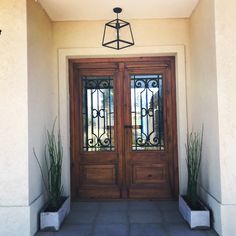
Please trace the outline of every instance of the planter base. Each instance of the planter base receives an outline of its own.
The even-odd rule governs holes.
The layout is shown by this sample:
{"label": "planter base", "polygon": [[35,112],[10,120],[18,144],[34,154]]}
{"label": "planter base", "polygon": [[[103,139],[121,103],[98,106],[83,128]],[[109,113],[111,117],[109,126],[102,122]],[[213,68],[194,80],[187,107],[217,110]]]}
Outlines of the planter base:
{"label": "planter base", "polygon": [[204,210],[191,210],[187,204],[182,196],[179,196],[179,210],[183,217],[188,223],[191,229],[209,229],[210,227],[210,214],[209,210],[205,207],[203,205]]}
{"label": "planter base", "polygon": [[70,206],[70,200],[68,196],[66,199],[59,210],[56,212],[46,212],[42,211],[40,214],[40,230],[47,231],[58,231],[60,228],[61,224],[66,216],[69,214]]}

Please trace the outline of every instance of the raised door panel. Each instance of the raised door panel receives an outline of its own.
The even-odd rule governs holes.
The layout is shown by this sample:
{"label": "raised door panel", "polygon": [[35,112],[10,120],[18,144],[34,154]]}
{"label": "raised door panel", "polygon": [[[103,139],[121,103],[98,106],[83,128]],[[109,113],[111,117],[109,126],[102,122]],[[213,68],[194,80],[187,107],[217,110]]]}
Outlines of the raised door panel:
{"label": "raised door panel", "polygon": [[81,175],[82,173],[81,180],[81,184],[82,186],[89,185],[112,185],[117,184],[117,167],[116,169],[115,165],[81,165]]}
{"label": "raised door panel", "polygon": [[147,185],[150,184],[167,183],[167,169],[165,165],[161,164],[156,164],[150,163],[152,164],[134,164],[132,168],[132,185],[145,184]]}

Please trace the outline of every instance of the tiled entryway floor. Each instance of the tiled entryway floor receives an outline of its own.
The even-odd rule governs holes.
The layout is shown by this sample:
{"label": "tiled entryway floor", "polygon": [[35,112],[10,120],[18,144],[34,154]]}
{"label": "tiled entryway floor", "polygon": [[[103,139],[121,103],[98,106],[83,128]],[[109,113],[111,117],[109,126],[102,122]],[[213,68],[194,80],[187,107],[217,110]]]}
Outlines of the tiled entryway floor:
{"label": "tiled entryway floor", "polygon": [[73,202],[71,205],[71,211],[69,215],[66,219],[59,232],[39,232],[36,236],[114,236],[218,236],[213,230],[190,230],[188,226],[178,212],[178,203],[174,201],[124,201],[88,202]]}

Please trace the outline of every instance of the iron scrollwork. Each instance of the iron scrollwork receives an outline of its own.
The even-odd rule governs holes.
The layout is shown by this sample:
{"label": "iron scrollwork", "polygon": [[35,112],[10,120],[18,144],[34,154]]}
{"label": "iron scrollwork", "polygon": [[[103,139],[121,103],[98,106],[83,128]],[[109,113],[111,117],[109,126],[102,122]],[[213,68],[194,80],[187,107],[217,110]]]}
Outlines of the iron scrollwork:
{"label": "iron scrollwork", "polygon": [[163,109],[163,75],[159,74],[154,75],[131,75],[131,87],[132,117],[132,123],[133,127],[132,132],[133,139],[132,148],[134,150],[164,150],[164,132]]}
{"label": "iron scrollwork", "polygon": [[84,133],[84,145],[83,147],[84,151],[110,151],[114,150],[114,124],[113,91],[113,81],[111,77],[83,77],[83,111]]}

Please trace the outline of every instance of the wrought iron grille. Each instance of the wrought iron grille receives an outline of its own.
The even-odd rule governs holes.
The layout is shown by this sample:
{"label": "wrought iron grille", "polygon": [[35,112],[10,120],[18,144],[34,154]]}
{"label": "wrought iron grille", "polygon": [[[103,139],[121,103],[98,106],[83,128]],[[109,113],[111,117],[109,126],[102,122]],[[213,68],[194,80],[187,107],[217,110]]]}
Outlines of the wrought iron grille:
{"label": "wrought iron grille", "polygon": [[163,74],[158,74],[150,75],[131,75],[131,105],[132,127],[132,150],[164,150],[164,130],[163,107]]}
{"label": "wrought iron grille", "polygon": [[112,77],[83,77],[83,122],[84,132],[83,151],[110,151],[114,150],[115,146],[114,141],[114,108],[113,81]]}

